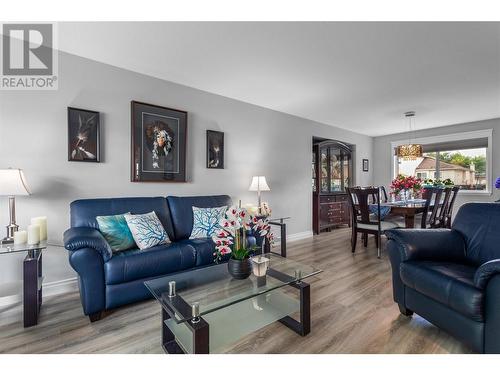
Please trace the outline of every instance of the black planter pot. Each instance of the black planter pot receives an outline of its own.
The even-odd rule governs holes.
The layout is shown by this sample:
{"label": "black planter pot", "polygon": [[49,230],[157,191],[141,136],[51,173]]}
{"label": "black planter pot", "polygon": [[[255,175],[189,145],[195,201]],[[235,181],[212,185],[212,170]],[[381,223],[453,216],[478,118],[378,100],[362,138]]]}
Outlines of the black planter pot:
{"label": "black planter pot", "polygon": [[251,260],[247,258],[243,260],[238,260],[230,258],[228,262],[228,271],[234,279],[246,279],[251,275],[252,271],[252,267]]}

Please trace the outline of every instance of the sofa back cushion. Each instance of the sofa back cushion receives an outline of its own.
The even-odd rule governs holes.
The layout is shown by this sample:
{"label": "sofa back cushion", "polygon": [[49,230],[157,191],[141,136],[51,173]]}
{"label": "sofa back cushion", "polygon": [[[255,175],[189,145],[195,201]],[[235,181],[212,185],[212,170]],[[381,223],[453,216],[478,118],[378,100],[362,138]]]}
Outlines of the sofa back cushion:
{"label": "sofa back cushion", "polygon": [[453,223],[452,229],[457,231],[464,237],[466,244],[466,256],[469,261],[478,266],[488,261],[500,258],[500,203],[467,203],[460,207]]}
{"label": "sofa back cushion", "polygon": [[183,197],[171,196],[167,197],[168,206],[170,210],[174,237],[169,235],[172,240],[177,241],[190,238],[193,227],[193,206],[203,208],[214,207],[231,206],[232,202],[230,197],[226,195],[219,195],[215,196],[199,196]]}
{"label": "sofa back cushion", "polygon": [[163,197],[133,197],[131,198],[115,198],[93,199],[87,199],[77,200],[71,203],[70,207],[71,227],[90,227],[100,229],[96,220],[96,216],[103,216],[124,214],[129,212],[133,214],[143,214],[154,211],[163,225],[170,238],[173,234],[173,230],[168,210],[167,200]]}

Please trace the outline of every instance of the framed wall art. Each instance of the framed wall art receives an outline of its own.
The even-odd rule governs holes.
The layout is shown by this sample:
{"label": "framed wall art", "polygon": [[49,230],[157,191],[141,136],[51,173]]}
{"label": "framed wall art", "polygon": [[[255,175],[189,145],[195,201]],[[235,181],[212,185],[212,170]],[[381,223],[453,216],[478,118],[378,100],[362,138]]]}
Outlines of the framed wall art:
{"label": "framed wall art", "polygon": [[362,164],[363,172],[368,172],[369,170],[369,160],[367,159],[362,159]]}
{"label": "framed wall art", "polygon": [[207,162],[207,168],[214,169],[224,169],[224,133],[219,131],[207,130],[206,133]]}
{"label": "framed wall art", "polygon": [[81,109],[72,107],[68,107],[67,111],[68,115],[68,161],[89,162],[100,162],[100,116],[99,112]]}
{"label": "framed wall art", "polygon": [[131,101],[131,115],[132,123],[131,182],[186,182],[186,156],[187,134],[187,112],[155,105]]}

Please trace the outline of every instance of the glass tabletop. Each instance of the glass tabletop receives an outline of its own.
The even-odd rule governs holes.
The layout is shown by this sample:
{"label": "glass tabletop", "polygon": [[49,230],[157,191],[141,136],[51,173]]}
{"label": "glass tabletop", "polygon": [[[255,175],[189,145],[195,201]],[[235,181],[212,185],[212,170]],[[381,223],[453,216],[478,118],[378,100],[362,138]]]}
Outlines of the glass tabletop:
{"label": "glass tabletop", "polygon": [[[167,311],[174,311],[173,318],[178,324],[194,318],[192,306],[197,304],[199,308],[199,317],[237,303],[302,280],[322,272],[318,269],[271,253],[264,255],[269,261],[269,268],[265,277],[256,277],[253,273],[249,278],[242,280],[235,280],[228,272],[226,263],[219,264],[146,281],[145,285]],[[175,297],[169,297],[169,284],[171,280],[175,282],[176,293]]]}
{"label": "glass tabletop", "polygon": [[0,254],[18,253],[23,252],[27,252],[35,250],[42,250],[48,247],[49,246],[46,241],[41,241],[40,243],[33,245],[29,245],[26,243],[22,244],[6,243],[1,243],[0,241]]}

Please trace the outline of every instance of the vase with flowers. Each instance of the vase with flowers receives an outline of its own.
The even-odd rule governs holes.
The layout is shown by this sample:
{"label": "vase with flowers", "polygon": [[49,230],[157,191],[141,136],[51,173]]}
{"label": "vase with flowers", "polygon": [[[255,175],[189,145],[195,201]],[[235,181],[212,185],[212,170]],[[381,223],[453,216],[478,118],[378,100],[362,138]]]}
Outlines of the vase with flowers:
{"label": "vase with flowers", "polygon": [[[498,177],[495,182],[495,188],[498,190],[500,190],[500,177]],[[494,202],[500,202],[500,199],[499,199]]]}
{"label": "vase with flowers", "polygon": [[220,228],[215,233],[212,239],[215,244],[215,251],[214,255],[216,263],[220,261],[225,257],[230,254],[228,262],[228,272],[236,279],[244,279],[250,276],[252,269],[252,264],[250,258],[259,248],[256,246],[249,246],[246,235],[248,231],[252,230],[272,242],[273,238],[272,234],[269,229],[269,223],[267,219],[250,215],[246,209],[233,206],[228,209],[219,224]]}
{"label": "vase with flowers", "polygon": [[422,179],[412,176],[405,176],[400,174],[392,181],[390,186],[393,194],[400,196],[402,200],[406,203],[412,196],[416,196],[420,191],[422,187]]}

